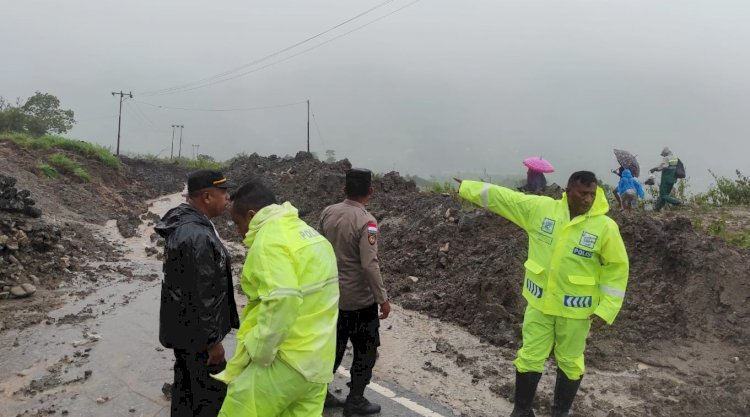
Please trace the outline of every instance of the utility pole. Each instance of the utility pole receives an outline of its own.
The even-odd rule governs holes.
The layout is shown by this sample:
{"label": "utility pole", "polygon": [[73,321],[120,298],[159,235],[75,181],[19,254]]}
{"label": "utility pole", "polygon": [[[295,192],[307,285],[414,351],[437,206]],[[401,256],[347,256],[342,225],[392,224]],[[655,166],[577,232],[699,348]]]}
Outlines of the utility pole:
{"label": "utility pole", "polygon": [[119,156],[120,143],[121,123],[122,104],[125,96],[127,96],[132,99],[133,97],[132,92],[127,93],[123,93],[122,90],[119,92],[111,92],[112,96],[118,95],[120,96],[119,103],[118,129],[117,140],[116,151],[115,156]]}
{"label": "utility pole", "polygon": [[310,153],[310,101],[308,98],[307,103],[307,152]]}
{"label": "utility pole", "polygon": [[182,130],[184,127],[184,125],[178,125],[177,127],[181,128],[180,129],[179,147],[178,152],[178,159],[181,158],[182,137]]}
{"label": "utility pole", "polygon": [[174,159],[173,158],[174,144],[175,128],[178,126],[174,124],[171,125],[172,129],[172,139],[171,143],[170,160]]}

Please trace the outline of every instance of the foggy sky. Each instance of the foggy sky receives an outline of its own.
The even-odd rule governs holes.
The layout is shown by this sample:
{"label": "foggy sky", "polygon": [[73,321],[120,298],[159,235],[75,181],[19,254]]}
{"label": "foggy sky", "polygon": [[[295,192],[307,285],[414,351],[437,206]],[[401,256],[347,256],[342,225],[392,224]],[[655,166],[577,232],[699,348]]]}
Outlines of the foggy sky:
{"label": "foggy sky", "polygon": [[[549,179],[562,183],[573,170],[591,169],[613,184],[617,178],[607,172],[616,165],[611,148],[625,148],[638,155],[644,169],[659,164],[661,147],[667,145],[685,162],[693,188],[702,189],[711,182],[707,170],[730,176],[738,168],[748,173],[750,146],[750,1],[565,0],[469,1],[423,0],[395,14],[305,54],[234,80],[183,93],[147,97],[147,92],[193,81],[246,64],[329,28],[373,6],[381,1],[271,1],[115,0],[2,1],[0,95],[10,99],[29,97],[37,90],[58,95],[64,108],[74,109],[78,124],[68,135],[115,148],[118,101],[110,91],[132,91],[136,100],[124,102],[122,152],[169,155],[171,124],[185,124],[182,155],[192,155],[191,144],[200,144],[200,152],[224,160],[240,152],[286,155],[305,149],[307,112],[304,104],[246,112],[197,112],[159,109],[146,104],[198,108],[249,108],[310,101],[315,118],[311,125],[311,149],[323,157],[326,149],[335,149],[339,158],[347,157],[357,166],[422,175],[484,170],[503,175],[523,175],[522,158],[542,155],[558,168]],[[396,1],[308,44],[276,57],[281,59],[347,31],[405,5],[409,0]]]}

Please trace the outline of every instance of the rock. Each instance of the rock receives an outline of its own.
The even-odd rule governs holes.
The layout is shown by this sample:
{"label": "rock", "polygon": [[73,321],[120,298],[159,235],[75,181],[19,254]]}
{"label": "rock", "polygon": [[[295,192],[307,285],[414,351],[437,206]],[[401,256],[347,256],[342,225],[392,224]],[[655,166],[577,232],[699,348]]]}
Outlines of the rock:
{"label": "rock", "polygon": [[58,259],[60,266],[62,266],[64,268],[68,268],[71,266],[70,259],[68,256],[63,256]]}
{"label": "rock", "polygon": [[439,252],[443,253],[447,253],[449,251],[450,247],[450,242],[444,242],[446,243],[439,248]]}
{"label": "rock", "polygon": [[27,283],[25,283],[20,286],[24,289],[24,290],[28,296],[30,296],[34,294],[37,290],[35,286],[31,284]]}
{"label": "rock", "polygon": [[146,245],[148,246],[145,246],[145,252],[147,256],[152,256],[156,255],[160,252],[156,247],[150,246]]}
{"label": "rock", "polygon": [[736,356],[734,358],[733,356],[730,360],[731,363],[736,364],[740,361],[740,358]]}
{"label": "rock", "polygon": [[25,208],[24,213],[30,217],[35,218],[40,218],[42,214],[42,210],[37,207],[36,207],[29,206]]}
{"label": "rock", "polygon": [[107,402],[109,399],[109,397],[108,397],[104,396],[106,397],[101,397],[97,398],[96,402],[99,404],[103,404]]}
{"label": "rock", "polygon": [[16,298],[23,298],[28,296],[31,294],[28,294],[22,286],[18,285],[10,288],[10,295]]}
{"label": "rock", "polygon": [[6,235],[0,235],[0,248],[5,247],[6,244],[10,238]]}
{"label": "rock", "polygon": [[18,241],[20,242],[24,240],[27,240],[28,238],[27,234],[22,230],[18,230],[14,235],[13,237]]}
{"label": "rock", "polygon": [[417,283],[419,280],[419,278],[415,276],[410,276],[408,277],[412,282]]}
{"label": "rock", "polygon": [[5,244],[5,245],[7,249],[12,251],[16,251],[19,249],[19,245],[17,241],[15,239],[11,238],[10,239],[9,238]]}
{"label": "rock", "polygon": [[171,396],[172,384],[170,383],[164,383],[161,389],[162,392],[164,396],[167,400],[171,400],[172,394]]}
{"label": "rock", "polygon": [[38,277],[34,275],[30,275],[29,277],[34,285],[39,285],[41,281]]}
{"label": "rock", "polygon": [[444,219],[445,218],[447,219],[451,217],[451,209],[449,209],[451,208],[447,209],[444,215]]}
{"label": "rock", "polygon": [[65,247],[61,244],[57,244],[53,246],[53,248],[54,250],[60,252],[65,252]]}
{"label": "rock", "polygon": [[21,265],[20,261],[13,255],[10,255],[8,258],[9,261],[13,264],[17,265]]}

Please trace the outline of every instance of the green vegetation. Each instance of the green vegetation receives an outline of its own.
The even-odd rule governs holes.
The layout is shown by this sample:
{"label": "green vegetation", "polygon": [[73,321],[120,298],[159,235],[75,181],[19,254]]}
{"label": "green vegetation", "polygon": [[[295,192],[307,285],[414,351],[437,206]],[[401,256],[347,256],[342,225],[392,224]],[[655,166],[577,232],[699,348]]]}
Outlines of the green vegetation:
{"label": "green vegetation", "polygon": [[713,171],[709,171],[716,182],[707,192],[699,194],[693,197],[693,201],[700,206],[750,206],[750,178],[744,175],[738,170],[736,170],[736,179],[717,176]]}
{"label": "green vegetation", "polygon": [[113,156],[110,150],[102,146],[78,140],[70,139],[59,136],[47,135],[39,137],[33,137],[27,134],[21,133],[0,133],[0,141],[8,141],[16,143],[20,147],[33,149],[56,150],[66,150],[87,158],[97,160],[112,168],[119,170],[123,167],[122,163],[117,157]]}
{"label": "green vegetation", "polygon": [[706,228],[707,232],[724,240],[730,244],[742,248],[750,248],[750,231],[742,230],[744,231],[733,232],[728,230],[726,218],[722,216],[722,217],[714,221]]}
{"label": "green vegetation", "polygon": [[36,137],[51,133],[60,134],[65,133],[72,128],[75,123],[73,110],[61,110],[59,99],[52,94],[37,92],[22,105],[19,100],[13,105],[0,96],[0,132],[22,132]]}
{"label": "green vegetation", "polygon": [[442,182],[444,183],[436,182],[432,183],[427,191],[434,193],[441,194],[457,194],[457,183],[452,183],[448,181]]}
{"label": "green vegetation", "polygon": [[62,171],[71,173],[80,179],[85,182],[90,182],[92,178],[88,172],[75,161],[60,153],[55,153],[47,158],[48,162],[54,167]]}
{"label": "green vegetation", "polygon": [[227,164],[224,162],[211,160],[204,158],[196,160],[184,158],[174,158],[173,162],[182,166],[193,169],[215,169],[219,170],[227,167]]}
{"label": "green vegetation", "polygon": [[55,168],[48,164],[40,161],[37,167],[46,177],[53,179],[56,179],[59,175],[58,171]]}

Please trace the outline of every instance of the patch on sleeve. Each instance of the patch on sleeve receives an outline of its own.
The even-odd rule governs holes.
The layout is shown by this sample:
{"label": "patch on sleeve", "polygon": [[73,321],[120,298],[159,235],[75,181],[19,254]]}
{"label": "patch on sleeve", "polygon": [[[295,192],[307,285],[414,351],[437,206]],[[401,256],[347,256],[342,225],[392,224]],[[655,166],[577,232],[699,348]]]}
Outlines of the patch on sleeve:
{"label": "patch on sleeve", "polygon": [[377,238],[378,228],[376,223],[374,222],[368,222],[367,227],[368,238],[368,242],[372,245],[376,244]]}

